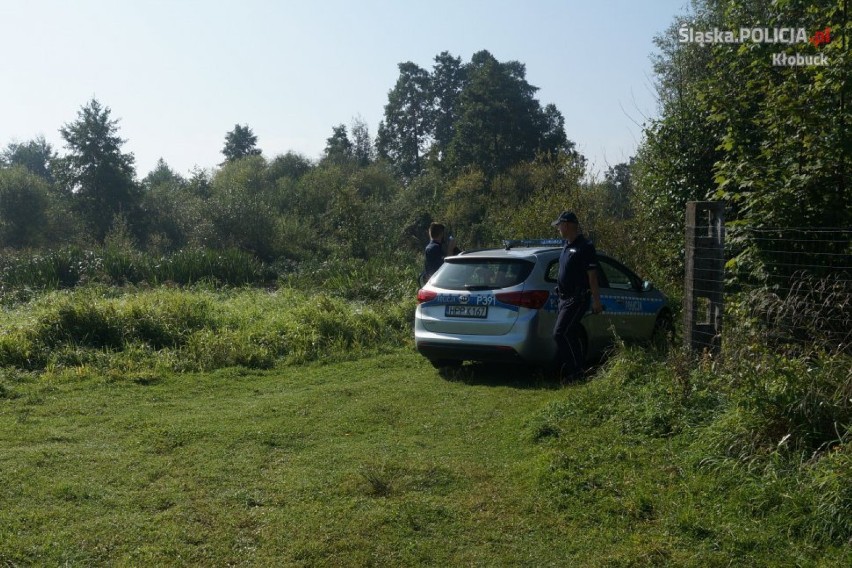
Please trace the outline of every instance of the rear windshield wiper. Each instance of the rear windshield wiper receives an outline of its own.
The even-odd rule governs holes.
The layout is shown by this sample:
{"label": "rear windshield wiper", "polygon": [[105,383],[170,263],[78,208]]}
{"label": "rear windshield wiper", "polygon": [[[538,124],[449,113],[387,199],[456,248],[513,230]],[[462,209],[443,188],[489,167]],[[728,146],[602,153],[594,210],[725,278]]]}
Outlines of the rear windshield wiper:
{"label": "rear windshield wiper", "polygon": [[483,285],[464,285],[464,288],[469,291],[475,291],[492,290],[500,288],[499,286]]}

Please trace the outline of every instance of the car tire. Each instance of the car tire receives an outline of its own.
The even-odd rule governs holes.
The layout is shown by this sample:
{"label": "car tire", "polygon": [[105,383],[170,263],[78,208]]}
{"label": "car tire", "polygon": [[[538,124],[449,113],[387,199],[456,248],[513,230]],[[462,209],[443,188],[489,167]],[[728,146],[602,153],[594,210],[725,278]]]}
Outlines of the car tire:
{"label": "car tire", "polygon": [[666,312],[658,315],[654,325],[651,340],[653,346],[663,351],[665,351],[674,344],[675,334],[674,324],[670,313]]}

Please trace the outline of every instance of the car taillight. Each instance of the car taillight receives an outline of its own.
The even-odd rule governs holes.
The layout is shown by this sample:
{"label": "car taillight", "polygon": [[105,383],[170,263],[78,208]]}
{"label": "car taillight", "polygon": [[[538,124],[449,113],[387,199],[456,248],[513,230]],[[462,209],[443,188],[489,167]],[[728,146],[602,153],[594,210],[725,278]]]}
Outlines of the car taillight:
{"label": "car taillight", "polygon": [[427,302],[437,297],[437,292],[422,289],[418,291],[417,298],[417,302],[420,303]]}
{"label": "car taillight", "polygon": [[531,291],[499,293],[495,295],[497,300],[503,303],[531,309],[540,309],[546,304],[550,296],[550,292],[543,290],[533,290]]}

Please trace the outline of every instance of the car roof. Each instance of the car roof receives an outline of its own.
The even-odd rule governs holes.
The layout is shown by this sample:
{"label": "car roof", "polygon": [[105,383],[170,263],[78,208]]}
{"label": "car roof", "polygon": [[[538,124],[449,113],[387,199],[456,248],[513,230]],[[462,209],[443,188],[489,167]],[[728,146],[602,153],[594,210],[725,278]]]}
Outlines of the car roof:
{"label": "car roof", "polygon": [[[464,251],[457,255],[447,257],[447,259],[458,258],[486,258],[490,259],[501,258],[509,258],[530,259],[546,253],[561,253],[562,246],[519,246],[517,247],[492,248]],[[597,255],[608,259],[615,260],[603,251],[596,251]]]}
{"label": "car roof", "polygon": [[562,249],[555,247],[540,246],[538,247],[526,247],[498,248],[482,249],[462,252],[454,258],[466,258],[470,257],[479,258],[528,258],[537,256],[540,254],[551,252],[558,252]]}

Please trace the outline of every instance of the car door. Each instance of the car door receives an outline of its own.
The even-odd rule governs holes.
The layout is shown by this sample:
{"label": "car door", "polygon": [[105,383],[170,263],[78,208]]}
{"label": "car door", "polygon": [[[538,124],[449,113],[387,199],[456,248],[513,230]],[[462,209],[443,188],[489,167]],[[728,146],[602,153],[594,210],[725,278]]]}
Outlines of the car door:
{"label": "car door", "polygon": [[621,264],[606,256],[599,256],[598,260],[603,282],[601,289],[601,298],[610,322],[614,327],[618,336],[627,341],[637,341],[649,338],[654,322],[654,314],[644,310],[643,297],[638,277]]}

